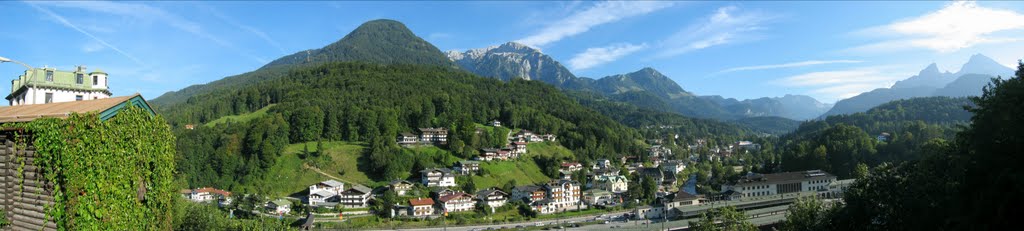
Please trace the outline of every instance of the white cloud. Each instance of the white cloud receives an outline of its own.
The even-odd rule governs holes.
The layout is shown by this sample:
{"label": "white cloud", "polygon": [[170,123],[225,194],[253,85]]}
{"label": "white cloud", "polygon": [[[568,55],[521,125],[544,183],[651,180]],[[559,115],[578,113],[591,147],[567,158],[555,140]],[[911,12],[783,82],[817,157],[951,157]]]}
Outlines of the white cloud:
{"label": "white cloud", "polygon": [[95,41],[115,51],[138,64],[145,65],[141,60],[130,54],[111,44],[76,25],[68,20],[64,17],[42,7],[32,4],[29,5],[33,7],[42,12],[63,25],[79,32],[91,38]]}
{"label": "white cloud", "polygon": [[775,18],[774,16],[750,12],[735,12],[739,9],[734,6],[728,6],[717,9],[715,13],[675,33],[662,42],[664,49],[658,56],[663,57],[668,57],[714,46],[747,41],[756,40],[760,38],[754,32],[763,29],[763,25]]}
{"label": "white cloud", "polygon": [[198,23],[168,12],[161,9],[140,3],[134,3],[99,1],[80,1],[58,2],[41,1],[28,3],[40,9],[36,4],[56,7],[69,8],[109,14],[149,23],[152,22],[162,22],[174,28],[208,40],[218,45],[233,50],[239,54],[260,63],[267,63],[268,61],[240,49],[229,42],[211,33],[205,31],[202,26]]}
{"label": "white cloud", "polygon": [[574,56],[569,62],[570,65],[573,70],[581,70],[590,68],[595,66],[614,61],[627,55],[647,48],[647,44],[641,44],[637,45],[625,43],[621,43],[603,47],[594,47],[586,49],[585,51]]}
{"label": "white cloud", "polygon": [[890,87],[895,81],[903,79],[913,74],[913,73],[903,71],[893,66],[872,66],[842,70],[813,72],[781,78],[777,80],[777,84],[789,87],[806,87],[813,88],[812,93],[827,101],[848,98],[873,89]]}
{"label": "white cloud", "polygon": [[622,19],[646,14],[672,6],[673,2],[655,1],[612,1],[608,2],[600,2],[584,10],[571,15],[548,25],[535,34],[526,37],[516,41],[534,47],[541,46],[555,42],[567,37],[575,35],[589,31],[593,27],[600,25],[617,21]]}
{"label": "white cloud", "polygon": [[996,36],[997,33],[1004,32],[1021,31],[1024,27],[1024,15],[1013,11],[987,8],[979,6],[974,2],[952,2],[941,9],[927,14],[881,26],[866,29],[856,32],[856,34],[884,35],[894,37],[887,40],[864,45],[848,49],[852,51],[865,52],[880,52],[900,50],[911,48],[927,49],[939,52],[952,52],[982,44],[1004,43],[1022,41],[1018,36],[1008,37]]}
{"label": "white cloud", "polygon": [[808,60],[810,61],[793,62],[789,63],[777,64],[763,65],[747,66],[731,68],[720,71],[717,73],[724,73],[740,71],[762,70],[771,69],[801,67],[818,65],[833,64],[842,64],[859,63],[864,62],[857,60]]}

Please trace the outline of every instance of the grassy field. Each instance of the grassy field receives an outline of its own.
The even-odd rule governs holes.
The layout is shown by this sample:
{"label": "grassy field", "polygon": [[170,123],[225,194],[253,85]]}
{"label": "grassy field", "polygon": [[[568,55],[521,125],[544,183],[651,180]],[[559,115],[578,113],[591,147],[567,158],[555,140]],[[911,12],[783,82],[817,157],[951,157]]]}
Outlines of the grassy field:
{"label": "grassy field", "polygon": [[527,148],[528,152],[524,157],[528,158],[537,155],[545,156],[549,156],[564,157],[570,159],[575,159],[575,157],[570,150],[560,145],[554,143],[548,142],[542,142],[538,143],[531,143],[527,144]]}
{"label": "grassy field", "polygon": [[274,104],[271,104],[256,111],[248,113],[238,115],[224,116],[212,121],[208,122],[204,126],[210,127],[221,123],[225,123],[229,120],[235,122],[246,122],[251,120],[257,118],[261,117],[267,114],[267,112],[270,108],[274,106]]}
{"label": "grassy field", "polygon": [[[274,197],[286,196],[303,191],[310,185],[318,182],[331,179],[303,166],[306,161],[298,157],[303,148],[304,143],[290,145],[286,147],[283,154],[276,161],[275,165],[268,170],[267,175],[262,182],[254,183],[262,194]],[[357,167],[357,161],[364,148],[363,144],[344,142],[324,142],[324,152],[332,156],[332,162],[321,171],[333,176],[337,177],[348,183],[353,182],[361,184],[372,185],[373,183],[365,173],[359,171]],[[315,151],[317,142],[308,142],[310,151]],[[339,170],[344,170],[345,174],[339,176]]]}
{"label": "grassy field", "polygon": [[541,170],[532,159],[526,158],[522,158],[512,161],[481,162],[481,169],[482,173],[478,176],[473,176],[473,180],[476,184],[477,188],[482,189],[493,187],[501,187],[508,182],[514,180],[517,185],[526,185],[546,182],[551,179],[543,174]]}

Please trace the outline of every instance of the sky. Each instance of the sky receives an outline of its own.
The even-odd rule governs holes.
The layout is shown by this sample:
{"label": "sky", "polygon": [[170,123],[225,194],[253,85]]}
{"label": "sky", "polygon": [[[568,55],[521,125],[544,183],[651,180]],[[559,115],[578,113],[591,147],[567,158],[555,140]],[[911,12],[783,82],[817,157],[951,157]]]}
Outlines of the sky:
{"label": "sky", "polygon": [[[714,95],[742,99],[801,94],[829,103],[892,84],[913,75],[934,62],[940,70],[954,72],[972,55],[982,53],[1011,68],[1024,56],[1024,3],[1012,2],[718,2],[592,2],[588,1],[544,2],[539,1],[429,2],[246,2],[236,1],[214,2],[113,2],[85,1],[63,2],[20,2],[0,1],[0,55],[37,67],[48,66],[68,71],[81,64],[92,70],[101,69],[110,74],[110,87],[115,96],[140,93],[151,100],[166,92],[251,71],[279,57],[333,43],[365,21],[384,18],[402,21],[415,33],[444,51],[481,48],[514,41],[532,46],[555,58],[578,76],[597,78],[652,67],[673,79],[686,90],[701,95]],[[0,77],[12,79],[24,71],[24,66],[0,63]]]}

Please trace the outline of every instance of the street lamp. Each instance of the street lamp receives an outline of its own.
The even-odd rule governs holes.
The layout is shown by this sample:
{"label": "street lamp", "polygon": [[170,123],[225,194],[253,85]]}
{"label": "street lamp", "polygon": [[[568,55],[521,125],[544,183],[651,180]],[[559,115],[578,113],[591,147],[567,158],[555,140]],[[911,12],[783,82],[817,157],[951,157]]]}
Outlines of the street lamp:
{"label": "street lamp", "polygon": [[[28,78],[34,78],[35,68],[25,63],[14,60],[4,57],[0,56],[0,63],[10,62],[13,63],[19,64],[27,68],[29,72],[30,77]],[[32,99],[34,103],[34,95],[36,94],[32,94],[33,99]],[[16,89],[12,89],[12,91],[18,90]]]}

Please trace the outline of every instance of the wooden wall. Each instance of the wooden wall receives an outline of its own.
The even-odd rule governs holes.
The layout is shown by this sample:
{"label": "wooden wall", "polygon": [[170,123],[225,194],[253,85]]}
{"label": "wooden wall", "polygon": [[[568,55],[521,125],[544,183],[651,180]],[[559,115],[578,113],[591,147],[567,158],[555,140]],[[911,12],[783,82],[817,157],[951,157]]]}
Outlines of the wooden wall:
{"label": "wooden wall", "polygon": [[[44,177],[41,172],[34,164],[35,149],[31,144],[31,135],[22,134],[16,139],[14,130],[0,131],[0,210],[6,213],[6,219],[11,223],[3,230],[56,230],[56,224],[52,218],[45,217],[46,207],[55,204],[52,196],[53,188],[52,184],[45,182]],[[17,169],[24,163],[21,173]],[[24,140],[22,144],[17,144],[17,140]]]}

